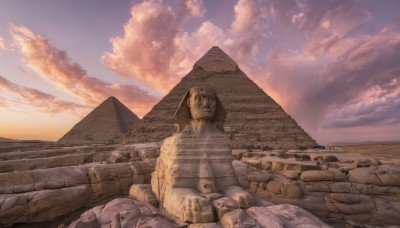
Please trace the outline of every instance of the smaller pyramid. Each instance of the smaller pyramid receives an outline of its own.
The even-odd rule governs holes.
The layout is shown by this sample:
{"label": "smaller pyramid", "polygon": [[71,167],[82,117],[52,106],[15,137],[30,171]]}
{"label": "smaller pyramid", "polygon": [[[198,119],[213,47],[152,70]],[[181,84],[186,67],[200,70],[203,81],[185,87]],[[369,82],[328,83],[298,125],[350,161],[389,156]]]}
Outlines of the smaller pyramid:
{"label": "smaller pyramid", "polygon": [[140,119],[115,97],[109,97],[92,111],[61,138],[57,141],[63,143],[117,143],[121,142],[125,135]]}

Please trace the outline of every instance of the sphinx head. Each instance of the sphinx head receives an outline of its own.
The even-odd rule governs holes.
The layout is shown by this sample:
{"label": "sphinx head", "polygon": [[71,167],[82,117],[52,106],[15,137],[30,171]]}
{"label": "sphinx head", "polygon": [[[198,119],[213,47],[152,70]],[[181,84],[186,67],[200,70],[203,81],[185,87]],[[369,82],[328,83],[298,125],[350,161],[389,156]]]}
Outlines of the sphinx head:
{"label": "sphinx head", "polygon": [[218,129],[223,130],[223,124],[225,120],[226,116],[226,112],[214,90],[212,88],[204,86],[199,86],[188,89],[189,90],[184,97],[178,109],[175,114],[178,124],[178,132],[180,132],[193,120],[198,120],[209,121],[216,124]]}

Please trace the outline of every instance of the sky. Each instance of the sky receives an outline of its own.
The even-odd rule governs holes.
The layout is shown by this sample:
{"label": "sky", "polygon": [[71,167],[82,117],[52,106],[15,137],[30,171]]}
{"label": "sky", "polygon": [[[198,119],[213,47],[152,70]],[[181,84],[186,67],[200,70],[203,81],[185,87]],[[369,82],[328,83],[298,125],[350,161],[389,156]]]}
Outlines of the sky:
{"label": "sky", "polygon": [[400,1],[394,0],[178,0],[150,0],[144,1],[117,0],[69,0],[1,0],[0,5],[0,138],[56,140],[62,136],[94,108],[109,96],[115,96],[141,118],[192,69],[194,62],[215,44],[220,47],[237,62],[241,70],[278,103],[319,143],[400,140],[400,13]]}

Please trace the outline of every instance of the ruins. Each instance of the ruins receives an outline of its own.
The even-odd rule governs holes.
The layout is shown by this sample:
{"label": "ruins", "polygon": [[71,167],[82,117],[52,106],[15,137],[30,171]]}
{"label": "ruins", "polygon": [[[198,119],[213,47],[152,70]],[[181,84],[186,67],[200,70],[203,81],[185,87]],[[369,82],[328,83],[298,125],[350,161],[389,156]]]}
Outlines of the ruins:
{"label": "ruins", "polygon": [[[14,140],[0,139],[0,227],[34,227],[179,227],[186,226],[190,228],[257,227],[392,227],[400,225],[400,164],[392,160],[377,160],[366,155],[344,153],[340,147],[322,148],[317,145],[278,105],[240,71],[236,63],[218,48],[214,47],[194,65],[194,69],[139,122],[136,116],[131,116],[115,98],[109,98],[77,125],[75,131],[77,145],[72,145],[68,142],[46,142],[34,140]],[[217,94],[214,112],[211,104],[200,116],[188,107],[195,101],[190,101],[189,88],[201,86],[212,87]],[[119,143],[127,126],[133,127],[126,139],[132,143]],[[246,197],[236,197],[229,192],[230,185],[240,190]],[[192,123],[194,119],[204,119],[210,122],[209,127]],[[227,83],[227,77],[235,88],[235,93],[219,84]],[[202,89],[198,94],[214,94],[208,89]],[[176,191],[180,187],[192,190]],[[243,89],[245,93],[241,95],[239,89]]]}
{"label": "ruins", "polygon": [[227,116],[224,128],[225,132],[231,135],[233,148],[258,147],[258,148],[269,147],[275,149],[310,148],[319,146],[283,109],[270,97],[241,71],[236,62],[225,53],[218,47],[214,46],[202,57],[195,63],[192,70],[158,103],[154,106],[150,112],[143,117],[142,121],[135,125],[131,131],[127,134],[125,141],[129,143],[152,142],[160,142],[171,135],[176,132],[174,113],[178,106],[180,100],[189,89],[198,85],[205,85],[214,88],[227,112]]}

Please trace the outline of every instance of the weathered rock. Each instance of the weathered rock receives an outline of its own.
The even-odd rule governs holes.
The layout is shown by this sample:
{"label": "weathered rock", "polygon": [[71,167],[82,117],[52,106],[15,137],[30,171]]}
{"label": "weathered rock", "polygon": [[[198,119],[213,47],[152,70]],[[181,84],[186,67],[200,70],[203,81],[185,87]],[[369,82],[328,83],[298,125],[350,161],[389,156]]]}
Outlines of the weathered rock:
{"label": "weathered rock", "polygon": [[351,183],[347,182],[335,182],[331,184],[329,184],[330,191],[334,193],[354,193],[355,191],[355,189],[353,188]]}
{"label": "weathered rock", "polygon": [[138,150],[138,155],[140,156],[141,160],[145,161],[149,159],[155,159],[159,156],[160,152],[158,148],[155,148],[149,147],[147,148],[142,148]]}
{"label": "weathered rock", "polygon": [[255,220],[248,215],[245,210],[239,209],[237,209],[230,212],[228,212],[222,217],[220,221],[221,225],[225,228],[256,228],[260,227]]}
{"label": "weathered rock", "polygon": [[87,167],[59,167],[61,168],[56,168],[24,171],[20,172],[10,173],[0,173],[0,194],[15,193],[19,193],[32,191],[46,189],[56,189],[60,188],[77,186],[78,185],[89,184],[89,181],[87,177]]}
{"label": "weathered rock", "polygon": [[89,190],[87,185],[73,187],[53,190],[34,191],[29,193],[13,194],[10,195],[6,194],[0,195],[0,221],[2,225],[9,226],[18,222],[41,222],[50,220],[58,216],[70,213],[82,207],[89,198]]}
{"label": "weathered rock", "polygon": [[303,195],[303,191],[298,182],[294,181],[294,182],[284,184],[283,188],[281,189],[281,193],[286,196],[293,198],[301,198]]}
{"label": "weathered rock", "polygon": [[213,201],[213,205],[215,210],[217,214],[218,219],[220,219],[222,218],[224,214],[237,209],[239,208],[238,204],[235,201],[228,197],[224,197]]}
{"label": "weathered rock", "polygon": [[134,200],[126,198],[118,198],[104,205],[95,207],[83,213],[79,219],[71,223],[70,228],[91,227],[143,227],[161,227],[166,228],[171,227],[176,227],[176,225],[165,218],[160,216],[159,215],[156,209],[147,204]]}
{"label": "weathered rock", "polygon": [[283,172],[283,176],[284,176],[291,179],[297,179],[299,175],[299,172],[292,170],[286,170]]}
{"label": "weathered rock", "polygon": [[282,189],[284,185],[285,184],[281,181],[277,180],[273,180],[269,182],[268,183],[266,187],[269,191],[277,194],[280,194]]}
{"label": "weathered rock", "polygon": [[319,171],[313,170],[309,171],[305,171],[301,173],[300,179],[303,181],[311,182],[322,181],[346,181],[346,176],[341,172],[337,170],[321,170]]}
{"label": "weathered rock", "polygon": [[349,172],[348,178],[349,182],[363,184],[382,185],[383,185],[381,181],[379,179],[374,172],[376,171],[370,168],[372,167],[367,168],[363,167],[365,168],[359,168],[351,170]]}
{"label": "weathered rock", "polygon": [[377,176],[382,183],[383,185],[390,186],[400,186],[400,165],[394,164],[387,164],[389,165],[382,166],[375,172]]}
{"label": "weathered rock", "polygon": [[400,223],[400,207],[396,207],[390,203],[385,201],[378,198],[376,198],[375,201],[376,206],[376,210],[371,214],[371,221],[373,225],[386,225],[384,226],[391,225],[399,225]]}
{"label": "weathered rock", "polygon": [[363,194],[378,195],[384,195],[390,192],[390,187],[373,185],[359,184],[355,183],[353,184],[356,190]]}
{"label": "weathered rock", "polygon": [[300,207],[293,205],[287,204],[284,204],[280,205],[276,205],[268,207],[268,209],[274,213],[283,221],[284,221],[285,227],[313,227],[326,228],[330,227],[319,219],[309,212]]}
{"label": "weathered rock", "polygon": [[191,224],[187,227],[190,228],[222,228],[222,226],[220,224],[216,223],[199,223],[195,224]]}
{"label": "weathered rock", "polygon": [[330,186],[330,182],[327,182],[323,181],[325,182],[302,182],[302,185],[304,189],[304,191],[309,192],[329,192],[331,191]]}
{"label": "weathered rock", "polygon": [[351,199],[344,197],[340,200],[344,201],[348,200],[348,202],[340,202],[337,198],[334,200],[330,199],[331,202],[334,206],[336,208],[341,212],[339,213],[348,214],[365,214],[369,213],[374,209],[375,205],[373,201],[370,197],[363,195],[359,195],[359,202],[355,203],[351,203],[352,200],[356,200],[355,198]]}
{"label": "weathered rock", "polygon": [[262,227],[278,228],[285,227],[285,222],[281,220],[278,216],[266,207],[252,207],[246,210],[246,211],[249,216],[258,223],[259,226]]}
{"label": "weathered rock", "polygon": [[140,201],[145,202],[155,207],[158,207],[159,202],[155,195],[154,194],[151,189],[151,185],[149,184],[135,184],[131,186],[129,193],[129,197]]}

